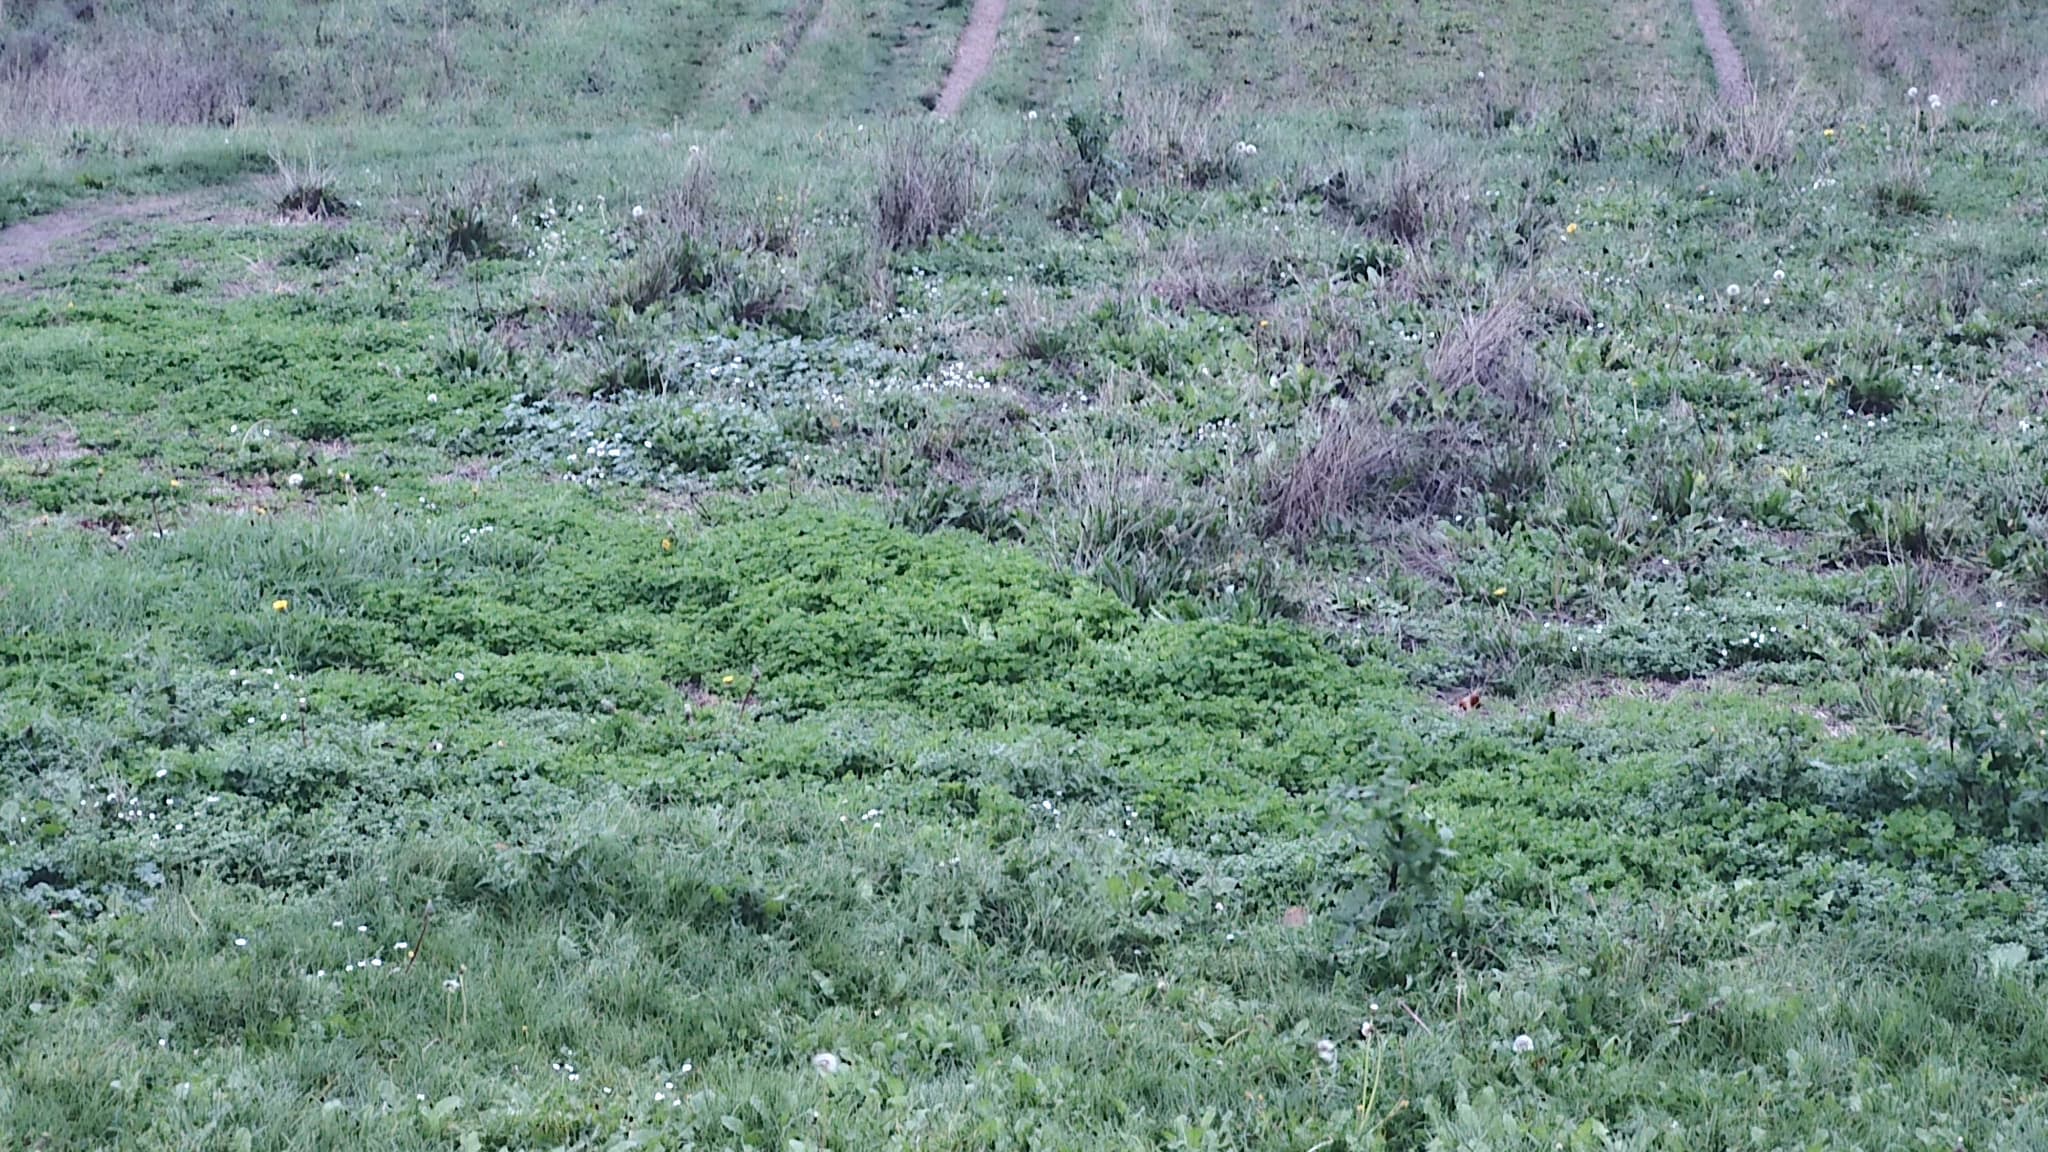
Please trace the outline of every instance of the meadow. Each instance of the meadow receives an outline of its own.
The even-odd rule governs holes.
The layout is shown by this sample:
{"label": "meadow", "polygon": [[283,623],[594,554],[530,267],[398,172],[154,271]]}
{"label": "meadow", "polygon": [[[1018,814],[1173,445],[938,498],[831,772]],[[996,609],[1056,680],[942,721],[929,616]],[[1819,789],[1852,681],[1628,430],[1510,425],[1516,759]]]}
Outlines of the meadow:
{"label": "meadow", "polygon": [[1426,0],[1395,6],[1012,0],[992,68],[958,118],[929,114],[971,6],[943,0],[256,3],[5,2],[0,16],[0,1148],[1680,1150],[2035,1149],[2048,1132],[2048,24],[2015,0],[1722,0],[1757,100],[1727,107],[1687,4]]}

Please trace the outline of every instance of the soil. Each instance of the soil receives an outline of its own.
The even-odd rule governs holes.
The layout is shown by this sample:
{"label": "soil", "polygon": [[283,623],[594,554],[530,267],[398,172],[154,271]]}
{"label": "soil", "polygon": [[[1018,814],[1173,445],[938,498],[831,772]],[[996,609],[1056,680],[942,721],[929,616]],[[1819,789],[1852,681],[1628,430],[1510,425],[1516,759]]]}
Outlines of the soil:
{"label": "soil", "polygon": [[949,118],[957,115],[995,57],[999,30],[1006,8],[1006,0],[976,0],[956,50],[952,64],[935,108],[936,115]]}
{"label": "soil", "polygon": [[24,219],[0,231],[0,293],[17,286],[32,273],[56,261],[68,249],[113,225],[134,222],[202,223],[244,214],[221,201],[217,190],[190,193],[77,203],[44,215]]}
{"label": "soil", "polygon": [[1713,64],[1721,101],[1736,106],[1748,105],[1753,101],[1754,95],[1742,57],[1728,34],[1718,0],[1693,0],[1692,7]]}

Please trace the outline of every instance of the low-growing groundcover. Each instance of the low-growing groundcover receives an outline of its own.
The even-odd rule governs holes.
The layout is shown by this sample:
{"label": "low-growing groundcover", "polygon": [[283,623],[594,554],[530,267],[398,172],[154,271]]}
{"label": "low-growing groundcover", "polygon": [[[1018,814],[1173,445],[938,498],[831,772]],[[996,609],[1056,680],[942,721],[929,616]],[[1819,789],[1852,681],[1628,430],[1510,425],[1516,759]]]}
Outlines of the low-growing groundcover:
{"label": "low-growing groundcover", "polygon": [[2048,1133],[2037,1092],[2048,1067],[2048,1003],[2019,965],[2038,940],[2038,836],[2018,804],[1992,812],[1938,777],[1970,765],[1902,738],[1829,739],[1812,719],[1749,697],[1701,694],[1695,708],[1489,721],[1446,714],[1368,656],[1348,660],[1293,626],[1149,617],[1009,546],[893,528],[871,509],[768,498],[714,504],[665,528],[605,497],[513,484],[410,508],[369,498],[313,516],[198,518],[177,535],[116,548],[53,529],[21,535],[0,559],[6,931],[0,1126],[21,1146],[734,1147],[1460,1147],[1467,1136],[1523,1147],[2030,1147]]}
{"label": "low-growing groundcover", "polygon": [[531,4],[151,6],[6,5],[0,49],[0,99],[0,221],[0,318],[0,1148],[490,1148],[2029,1149],[2045,1146],[2048,805],[2048,158],[2022,5],[1917,5],[1908,37],[1848,38],[1834,6],[1795,0],[1724,5],[1761,97],[1741,110],[1684,95],[1708,71],[1686,7],[1430,0],[1426,5],[1012,4],[989,77],[959,118],[924,115],[965,4]]}

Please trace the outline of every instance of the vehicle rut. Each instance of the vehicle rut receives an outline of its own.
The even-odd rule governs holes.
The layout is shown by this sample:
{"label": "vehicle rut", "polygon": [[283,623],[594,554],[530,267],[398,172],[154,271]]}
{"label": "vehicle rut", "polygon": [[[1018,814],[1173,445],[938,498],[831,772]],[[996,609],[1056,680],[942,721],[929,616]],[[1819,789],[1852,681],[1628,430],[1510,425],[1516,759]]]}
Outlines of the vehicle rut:
{"label": "vehicle rut", "polygon": [[948,118],[956,116],[992,63],[997,51],[1000,26],[1007,7],[1006,0],[976,0],[956,50],[950,69],[934,110],[938,116]]}
{"label": "vehicle rut", "polygon": [[1738,106],[1750,104],[1754,99],[1754,92],[1742,57],[1728,33],[1718,0],[1692,0],[1692,7],[1714,68],[1720,98],[1726,104]]}

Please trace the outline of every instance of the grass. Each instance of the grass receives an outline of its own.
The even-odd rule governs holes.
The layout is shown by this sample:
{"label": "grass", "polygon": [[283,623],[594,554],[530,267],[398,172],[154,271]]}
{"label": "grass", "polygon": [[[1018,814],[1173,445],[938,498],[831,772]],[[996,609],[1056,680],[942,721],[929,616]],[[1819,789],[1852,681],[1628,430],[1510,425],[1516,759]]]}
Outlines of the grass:
{"label": "grass", "polygon": [[[1679,12],[1443,3],[1390,15],[1020,3],[985,91],[942,133],[917,118],[965,9],[889,4],[855,28],[843,7],[587,5],[581,22],[511,6],[391,33],[391,103],[342,77],[373,31],[336,7],[290,25],[291,73],[228,129],[16,120],[0,140],[0,203],[18,219],[203,186],[213,211],[110,215],[0,292],[0,1146],[258,1147],[2029,1148],[2042,1143],[2048,804],[2048,459],[2039,121],[2015,99],[1956,97],[1938,112],[1860,99],[1866,63],[1775,44],[1799,94],[1724,116],[1659,111],[1705,73]],[[113,6],[92,28],[9,9],[78,65],[110,59],[139,11]],[[502,18],[574,31],[542,70],[522,70]],[[1818,19],[1818,6],[1761,3],[1739,21],[1755,43]],[[285,36],[280,11],[257,5],[238,37]]]}

